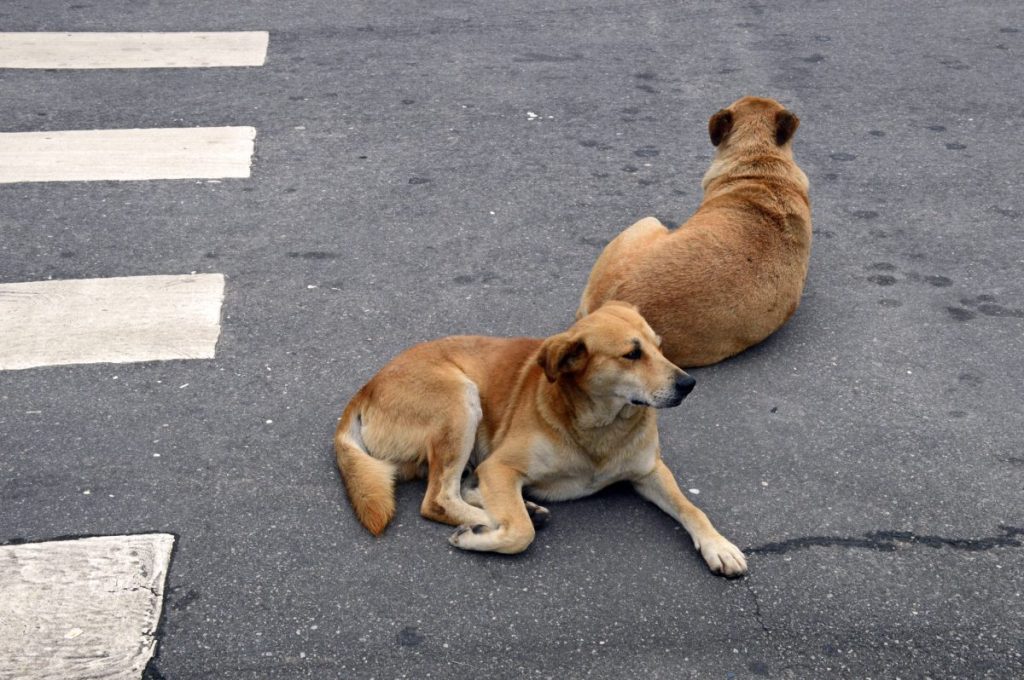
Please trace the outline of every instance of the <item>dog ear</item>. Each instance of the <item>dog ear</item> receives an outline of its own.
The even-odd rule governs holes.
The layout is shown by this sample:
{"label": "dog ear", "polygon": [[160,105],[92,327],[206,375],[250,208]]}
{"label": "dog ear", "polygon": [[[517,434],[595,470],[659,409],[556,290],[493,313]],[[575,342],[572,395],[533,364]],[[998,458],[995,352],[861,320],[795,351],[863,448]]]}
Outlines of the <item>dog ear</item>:
{"label": "dog ear", "polygon": [[792,138],[798,127],[800,122],[799,118],[794,114],[787,110],[783,110],[776,113],[775,138],[778,145],[781,146],[788,142]]}
{"label": "dog ear", "polygon": [[711,141],[716,148],[721,143],[731,130],[733,126],[733,117],[732,112],[726,109],[721,109],[710,118],[708,128]]}
{"label": "dog ear", "polygon": [[585,362],[588,352],[585,342],[579,338],[570,337],[568,333],[561,333],[545,340],[538,356],[538,364],[543,368],[548,382],[554,382],[562,373],[571,373],[580,369]]}

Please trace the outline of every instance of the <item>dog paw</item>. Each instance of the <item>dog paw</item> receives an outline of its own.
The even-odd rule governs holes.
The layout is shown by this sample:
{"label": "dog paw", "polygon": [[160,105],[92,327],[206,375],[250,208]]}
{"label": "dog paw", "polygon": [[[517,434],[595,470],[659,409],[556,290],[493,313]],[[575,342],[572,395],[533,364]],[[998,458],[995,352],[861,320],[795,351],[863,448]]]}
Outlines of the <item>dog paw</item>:
{"label": "dog paw", "polygon": [[449,543],[454,546],[464,549],[478,549],[475,545],[479,542],[474,539],[483,535],[491,531],[491,527],[483,524],[477,524],[475,525],[461,525],[456,530],[449,538]]}
{"label": "dog paw", "polygon": [[494,527],[487,525],[480,524],[471,526],[467,525],[460,526],[449,538],[450,544],[464,550],[497,552],[507,554],[513,554],[521,552],[527,548],[533,540],[534,532],[532,526],[528,524],[517,532],[501,526]]}
{"label": "dog paw", "polygon": [[720,536],[702,542],[699,548],[702,555],[711,571],[717,574],[732,578],[741,576],[747,572],[747,565],[743,552],[725,538]]}
{"label": "dog paw", "polygon": [[546,525],[550,519],[551,515],[550,511],[546,508],[530,501],[525,501],[525,505],[531,521],[534,527],[538,529]]}

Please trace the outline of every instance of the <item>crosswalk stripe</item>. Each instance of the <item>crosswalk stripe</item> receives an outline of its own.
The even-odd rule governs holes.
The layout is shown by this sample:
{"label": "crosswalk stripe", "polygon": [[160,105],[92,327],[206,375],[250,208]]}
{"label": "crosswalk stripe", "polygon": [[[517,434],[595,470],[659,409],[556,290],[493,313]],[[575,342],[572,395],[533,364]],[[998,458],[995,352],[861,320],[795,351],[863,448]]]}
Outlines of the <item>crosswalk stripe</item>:
{"label": "crosswalk stripe", "polygon": [[0,620],[0,678],[31,680],[57,678],[140,678],[157,645],[155,634],[162,608],[164,586],[174,539],[169,533],[144,535],[110,536],[6,546],[0,546],[0,600],[3,610]]}
{"label": "crosswalk stripe", "polygon": [[220,274],[167,275],[48,281],[0,284],[0,370],[23,369],[42,366],[85,363],[117,363],[160,360],[213,358],[220,331],[220,313],[224,290],[224,277]]}
{"label": "crosswalk stripe", "polygon": [[222,67],[259,66],[265,63],[269,34],[265,31],[232,32],[30,32],[0,33],[0,68],[31,69],[167,68],[188,67]]}
{"label": "crosswalk stripe", "polygon": [[135,180],[202,178],[249,178],[256,131],[252,126],[222,127],[127,129],[0,133],[0,183],[55,181]]}

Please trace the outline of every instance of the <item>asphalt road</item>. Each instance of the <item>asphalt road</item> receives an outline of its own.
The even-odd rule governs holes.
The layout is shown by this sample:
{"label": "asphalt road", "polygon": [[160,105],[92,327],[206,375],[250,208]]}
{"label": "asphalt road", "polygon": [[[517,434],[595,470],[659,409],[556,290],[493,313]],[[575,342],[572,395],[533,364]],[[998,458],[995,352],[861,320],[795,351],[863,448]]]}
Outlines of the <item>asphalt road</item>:
{"label": "asphalt road", "polygon": [[[2,31],[269,30],[267,65],[241,69],[113,71],[7,71],[0,73],[3,131],[239,125],[258,129],[250,179],[0,185],[0,282],[201,272],[226,275],[222,334],[213,360],[61,366],[0,373],[0,544],[65,536],[166,532],[177,534],[158,646],[146,678],[748,678],[1011,678],[1024,676],[1024,244],[1020,82],[1024,81],[1024,7],[1017,3],[678,2],[332,3],[321,1],[183,3],[9,1],[0,6]],[[450,529],[418,517],[422,485],[400,487],[397,523],[376,541],[358,525],[347,505],[328,443],[344,403],[387,359],[412,343],[449,334],[548,335],[569,325],[591,263],[611,236],[648,213],[679,223],[695,209],[711,151],[705,124],[714,111],[746,93],[777,97],[801,117],[794,153],[810,179],[816,239],[803,304],[788,325],[761,346],[717,366],[693,371],[699,386],[683,404],[660,419],[666,459],[720,531],[748,552],[750,576],[732,582],[712,576],[674,522],[624,488],[552,507],[553,519],[526,553],[516,557],[469,555],[447,545]]]}

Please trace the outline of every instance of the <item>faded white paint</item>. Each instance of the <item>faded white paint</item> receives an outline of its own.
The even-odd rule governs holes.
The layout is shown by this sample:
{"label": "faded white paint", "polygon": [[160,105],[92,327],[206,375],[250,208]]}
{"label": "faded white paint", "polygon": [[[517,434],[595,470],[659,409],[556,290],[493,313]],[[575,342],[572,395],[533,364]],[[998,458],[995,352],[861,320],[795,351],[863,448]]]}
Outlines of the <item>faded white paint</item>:
{"label": "faded white paint", "polygon": [[144,276],[0,284],[0,370],[65,364],[213,358],[220,329],[220,312],[224,289],[224,277],[220,273],[178,276]]}
{"label": "faded white paint", "polygon": [[166,574],[175,537],[167,533],[129,536],[114,536],[7,546],[0,546],[0,679],[36,680],[90,678],[139,680],[156,647],[155,632],[160,618]]}
{"label": "faded white paint", "polygon": [[249,178],[256,131],[252,126],[222,127],[91,130],[0,133],[0,183],[55,181],[137,180],[200,178]]}
{"label": "faded white paint", "polygon": [[181,67],[222,67],[259,66],[265,63],[269,35],[266,31],[247,32],[140,32],[136,33],[82,32],[32,32],[0,33],[0,68],[32,69],[168,68]]}

